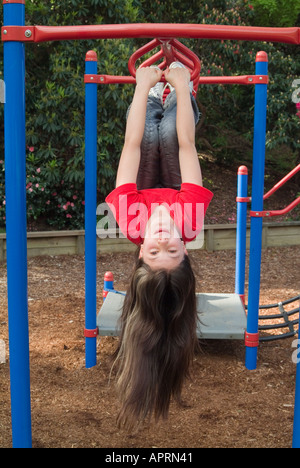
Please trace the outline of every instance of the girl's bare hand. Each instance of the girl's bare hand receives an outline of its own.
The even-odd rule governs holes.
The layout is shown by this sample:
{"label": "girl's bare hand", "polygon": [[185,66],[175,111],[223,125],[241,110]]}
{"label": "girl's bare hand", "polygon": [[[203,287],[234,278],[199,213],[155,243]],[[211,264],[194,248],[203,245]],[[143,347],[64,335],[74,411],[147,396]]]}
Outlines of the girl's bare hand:
{"label": "girl's bare hand", "polygon": [[147,67],[142,67],[144,68],[139,68],[136,73],[136,83],[150,89],[154,86],[161,80],[163,72],[160,70],[155,68]]}
{"label": "girl's bare hand", "polygon": [[185,68],[175,68],[171,69],[167,68],[165,72],[165,78],[167,82],[171,84],[174,88],[181,86],[189,85],[190,79],[190,72]]}

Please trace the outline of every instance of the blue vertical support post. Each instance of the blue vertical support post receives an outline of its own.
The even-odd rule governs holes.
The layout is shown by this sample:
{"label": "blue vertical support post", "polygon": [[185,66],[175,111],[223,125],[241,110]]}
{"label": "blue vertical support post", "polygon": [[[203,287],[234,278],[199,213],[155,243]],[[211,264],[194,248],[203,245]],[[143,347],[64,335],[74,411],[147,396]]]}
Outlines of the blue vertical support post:
{"label": "blue vertical support post", "polygon": [[[25,48],[23,42],[13,41],[4,42],[4,77],[6,94],[4,115],[5,125],[5,173],[6,209],[7,263],[8,305],[10,379],[11,401],[12,435],[13,448],[30,448],[32,444],[31,421],[29,339],[27,277],[27,244],[26,199],[26,149],[25,126]],[[5,36],[5,26],[25,26],[25,0],[21,0],[17,3],[5,2],[4,7],[4,26],[3,33]]]}
{"label": "blue vertical support post", "polygon": [[247,213],[247,204],[248,200],[247,196],[248,192],[248,170],[246,166],[240,166],[238,170],[237,191],[237,221],[236,244],[236,262],[235,285],[235,293],[239,295],[245,304],[245,272],[246,250]]}
{"label": "blue vertical support post", "polygon": [[[250,216],[251,216],[249,280],[248,303],[247,331],[245,336],[246,352],[246,357],[245,364],[247,369],[252,370],[256,369],[257,363],[257,356],[259,341],[258,324],[259,308],[260,286],[261,262],[262,238],[262,219],[264,184],[265,156],[266,128],[267,104],[267,82],[264,83],[263,77],[268,75],[268,55],[264,52],[259,52],[256,57],[256,67],[257,83],[255,87],[254,133],[253,163],[252,186],[252,200]],[[258,83],[261,78],[262,84]]]}
{"label": "blue vertical support post", "polygon": [[[90,368],[96,365],[97,361],[96,352],[98,331],[96,322],[97,318],[97,248],[96,225],[97,193],[97,84],[91,79],[85,85],[86,100],[85,101],[85,333],[86,359],[86,368]],[[97,54],[93,51],[89,51],[86,55],[86,64],[85,69],[86,75],[97,75]]]}

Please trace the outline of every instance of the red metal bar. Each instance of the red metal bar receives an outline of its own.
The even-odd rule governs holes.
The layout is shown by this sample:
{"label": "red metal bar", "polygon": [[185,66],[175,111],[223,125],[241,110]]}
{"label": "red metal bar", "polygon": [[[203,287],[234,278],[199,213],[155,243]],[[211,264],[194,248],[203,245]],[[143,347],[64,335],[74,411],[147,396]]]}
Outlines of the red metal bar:
{"label": "red metal bar", "polygon": [[[199,77],[201,69],[201,63],[197,55],[194,53],[187,47],[176,39],[175,39],[171,41],[170,41],[172,46],[174,47],[174,52],[176,57],[176,53],[179,59],[183,60],[183,63],[188,66],[188,61],[192,61],[191,80],[192,81],[196,80]],[[178,53],[179,50],[179,55]]]}
{"label": "red metal bar", "polygon": [[155,39],[145,45],[132,54],[128,62],[128,68],[131,75],[135,77],[136,75],[136,70],[135,65],[137,60],[147,53],[154,49],[160,45],[160,41],[159,40],[155,38]]}
{"label": "red metal bar", "polygon": [[184,45],[175,39],[166,41],[164,40],[154,39],[154,40],[145,45],[132,54],[128,63],[128,68],[131,75],[135,77],[136,75],[136,61],[144,55],[154,49],[159,45],[161,46],[161,51],[156,54],[151,58],[145,61],[141,66],[147,66],[154,63],[158,59],[164,56],[166,60],[166,64],[169,65],[174,61],[178,59],[190,68],[191,74],[191,82],[199,78],[201,67],[201,63],[197,55]]}
{"label": "red metal bar", "polygon": [[241,76],[210,76],[212,77],[204,76],[200,76],[199,80],[199,84],[236,84],[247,85],[264,84],[268,84],[268,75],[257,76],[259,75],[243,75]]}
{"label": "red metal bar", "polygon": [[3,5],[12,4],[25,4],[25,0],[3,0]]}
{"label": "red metal bar", "polygon": [[271,28],[211,25],[175,24],[165,24],[136,24],[114,25],[76,26],[57,27],[45,26],[36,26],[36,42],[59,40],[82,39],[128,38],[151,37],[173,38],[177,37],[216,39],[248,40],[278,42],[296,44],[300,43],[300,36],[299,32],[300,28]]}
{"label": "red metal bar", "polygon": [[[28,29],[35,31],[30,38],[24,38],[24,41],[38,42],[68,40],[89,39],[130,38],[160,38],[164,39],[175,38],[194,38],[224,40],[224,39],[235,40],[278,42],[293,44],[300,44],[300,28],[296,27],[290,28],[265,28],[261,27],[220,25],[178,24],[166,24],[162,23],[146,24],[138,23],[134,24],[99,25],[81,26],[28,26]],[[17,29],[22,27],[16,26],[10,26],[11,31],[8,37],[2,34],[2,40],[6,41],[10,40],[12,41],[21,40],[15,37]]]}
{"label": "red metal bar", "polygon": [[[241,76],[209,76],[211,77],[203,76],[199,77],[199,84],[221,84],[223,85],[228,84],[253,85],[258,83],[255,80],[258,75],[245,75]],[[133,76],[122,76],[106,75],[85,75],[85,82],[94,82],[100,84],[127,84],[125,83],[135,84],[136,80]],[[266,83],[267,76],[263,76],[263,81],[258,82],[263,84]],[[161,80],[164,81],[164,78]]]}
{"label": "red metal bar", "polygon": [[264,200],[268,198],[280,188],[290,179],[298,172],[300,171],[300,164],[297,166],[287,175],[280,181],[269,191],[263,196]]}
{"label": "red metal bar", "polygon": [[85,76],[84,74],[84,82],[87,83],[108,84],[134,84],[136,83],[136,79],[132,76],[124,76],[102,75],[90,75],[86,74]]}
{"label": "red metal bar", "polygon": [[300,204],[300,197],[296,198],[293,202],[283,209],[281,210],[258,211],[250,211],[250,217],[264,217],[279,216],[287,214],[289,212],[299,204]]}
{"label": "red metal bar", "polygon": [[[154,64],[159,60],[164,57],[164,53],[163,50],[161,50],[155,54],[151,57],[143,62],[141,66],[142,67],[146,67],[150,66]],[[165,61],[161,62],[163,63],[158,64],[159,68],[163,69],[165,66]]]}

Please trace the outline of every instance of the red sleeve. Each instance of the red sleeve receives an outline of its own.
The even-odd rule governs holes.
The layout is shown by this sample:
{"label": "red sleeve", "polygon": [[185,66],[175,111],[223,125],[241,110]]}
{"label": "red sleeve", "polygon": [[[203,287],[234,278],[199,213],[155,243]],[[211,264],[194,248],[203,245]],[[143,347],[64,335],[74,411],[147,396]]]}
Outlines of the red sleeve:
{"label": "red sleeve", "polygon": [[201,231],[203,227],[205,214],[209,205],[209,204],[213,197],[213,193],[204,187],[198,185],[187,183],[183,183],[178,194],[178,200],[181,207],[181,212],[177,215],[175,212],[176,221],[177,226],[181,226],[181,235],[184,242],[190,242],[196,238],[196,237]]}
{"label": "red sleeve", "polygon": [[144,220],[145,216],[143,212],[141,215],[140,211],[143,207],[143,198],[137,189],[137,185],[133,183],[125,184],[118,187],[109,194],[106,198],[106,202],[112,210],[120,229],[124,236],[128,238],[132,242],[138,245],[142,243],[141,233],[147,220]]}
{"label": "red sleeve", "polygon": [[201,186],[194,184],[188,183],[184,183],[181,185],[180,196],[183,200],[187,199],[187,201],[191,201],[191,197],[194,202],[203,203],[204,205],[204,214],[205,214],[210,203],[213,197],[213,193],[209,190]]}

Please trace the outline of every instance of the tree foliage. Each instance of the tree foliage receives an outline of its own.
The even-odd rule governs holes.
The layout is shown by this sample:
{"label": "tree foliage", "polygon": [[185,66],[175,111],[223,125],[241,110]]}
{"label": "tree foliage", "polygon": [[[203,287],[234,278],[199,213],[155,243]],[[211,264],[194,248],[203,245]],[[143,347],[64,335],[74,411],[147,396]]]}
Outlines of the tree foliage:
{"label": "tree foliage", "polygon": [[300,8],[300,0],[253,0],[252,4],[255,11],[255,24],[258,26],[283,27],[291,27],[295,25],[299,16]]}
{"label": "tree foliage", "polygon": [[[98,55],[98,71],[107,74],[128,75],[128,59],[134,51],[148,40],[137,39],[133,40],[119,40],[69,41],[26,45],[26,59],[27,169],[28,217],[35,218],[44,215],[48,222],[62,228],[82,227],[84,200],[84,87],[83,82],[85,55],[88,50],[95,50]],[[65,25],[153,22],[248,25],[255,26],[290,26],[299,25],[300,0],[209,0],[205,2],[177,0],[171,2],[136,0],[66,0],[56,1],[31,0],[26,2],[26,24]],[[268,107],[267,158],[270,163],[282,170],[293,166],[300,150],[299,119],[296,115],[295,103],[292,99],[292,94],[298,98],[295,80],[300,78],[299,47],[273,43],[196,40],[181,40],[201,58],[203,75],[255,74],[255,54],[262,49],[268,52],[270,76]],[[251,160],[253,132],[253,118],[254,88],[246,86],[213,86],[200,86],[197,99],[202,113],[202,118],[197,130],[197,142],[199,150],[211,152],[218,163],[232,164],[236,159]],[[99,202],[113,188],[117,166],[123,142],[126,112],[133,93],[132,85],[99,86],[98,97],[98,187]],[[0,167],[0,225],[4,223],[4,163]],[[0,65],[2,70],[2,54],[1,50]]]}

